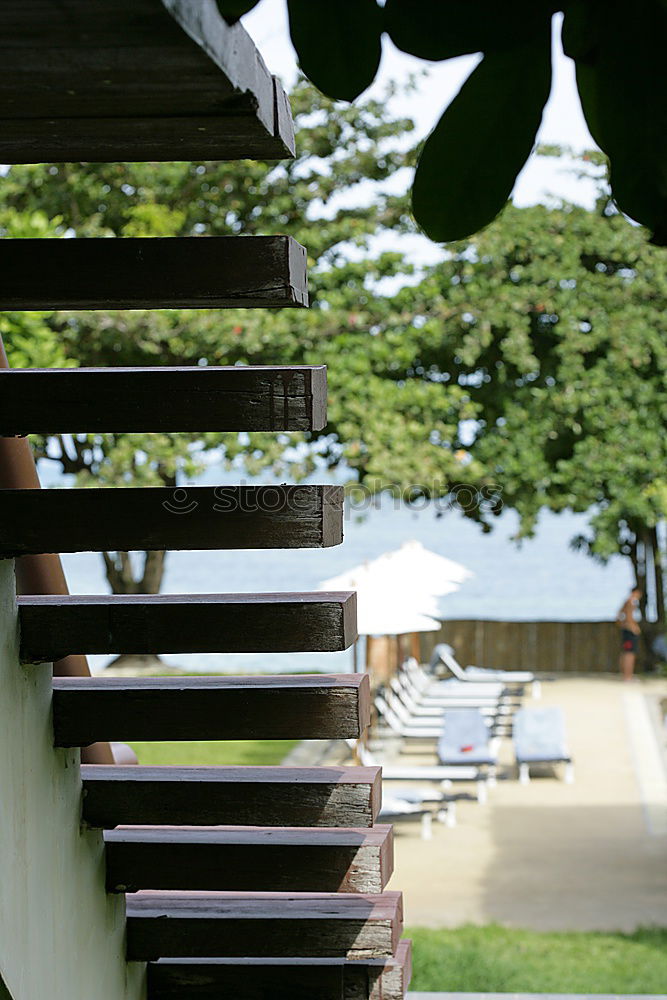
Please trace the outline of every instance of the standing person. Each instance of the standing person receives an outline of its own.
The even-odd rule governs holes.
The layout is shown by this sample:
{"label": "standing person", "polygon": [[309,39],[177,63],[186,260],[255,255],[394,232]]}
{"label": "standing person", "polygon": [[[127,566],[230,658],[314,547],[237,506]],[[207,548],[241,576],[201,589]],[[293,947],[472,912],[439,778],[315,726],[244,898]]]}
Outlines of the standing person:
{"label": "standing person", "polygon": [[635,585],[618,613],[617,622],[621,630],[621,643],[620,668],[624,681],[633,680],[636,657],[641,630],[637,620],[639,613],[639,602],[642,595],[642,590],[639,586]]}

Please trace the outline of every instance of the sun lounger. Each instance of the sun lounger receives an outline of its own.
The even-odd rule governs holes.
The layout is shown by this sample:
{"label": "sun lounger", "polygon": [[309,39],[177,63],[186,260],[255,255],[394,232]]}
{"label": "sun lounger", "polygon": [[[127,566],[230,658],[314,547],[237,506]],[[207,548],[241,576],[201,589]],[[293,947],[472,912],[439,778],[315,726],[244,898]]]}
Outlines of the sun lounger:
{"label": "sun lounger", "polygon": [[[461,706],[455,705],[443,710],[436,716],[423,716],[411,714],[398,699],[386,690],[375,697],[380,700],[380,705],[375,701],[379,711],[386,717],[387,710],[391,711],[396,717],[404,730],[412,730],[416,736],[421,730],[433,738],[434,732],[442,733],[444,723],[445,713],[449,711],[454,712],[474,708],[482,715],[490,731],[495,733],[498,728],[507,724],[508,720],[506,716],[500,715],[498,707]],[[404,732],[405,737],[409,738],[408,733]]]}
{"label": "sun lounger", "polygon": [[541,684],[532,671],[499,670],[472,665],[468,666],[464,669],[455,658],[453,648],[447,644],[441,643],[434,648],[430,663],[431,667],[435,667],[439,662],[443,663],[456,679],[464,682],[481,683],[501,683],[520,687],[531,683],[533,698],[539,698],[541,694]]}
{"label": "sun lounger", "polygon": [[516,760],[519,770],[519,780],[523,785],[530,782],[530,765],[541,763],[557,764],[561,763],[565,764],[564,779],[566,783],[572,783],[574,779],[573,762],[566,743],[564,720],[562,710],[558,707],[553,706],[542,708],[521,709],[515,716],[513,739]]}
{"label": "sun lounger", "polygon": [[432,812],[420,803],[412,802],[397,796],[387,796],[384,801],[378,818],[382,821],[394,822],[407,817],[417,818],[421,819],[421,835],[423,840],[432,839]]}
{"label": "sun lounger", "polygon": [[516,693],[512,691],[499,681],[474,683],[469,681],[462,681],[455,678],[439,679],[419,665],[415,658],[409,658],[403,665],[399,675],[405,678],[420,698],[434,702],[449,698],[453,695],[487,697],[491,696],[501,700],[516,697]]}
{"label": "sun lounger", "polygon": [[429,710],[423,711],[411,711],[391,690],[385,689],[378,694],[398,718],[402,725],[416,730],[422,728],[430,730],[444,724],[444,715],[445,711],[472,708],[478,709],[483,716],[490,732],[494,735],[499,735],[501,731],[506,735],[511,735],[512,730],[513,708],[496,703],[486,704],[473,701],[465,701],[461,703],[454,701],[440,707],[433,712]]}
{"label": "sun lounger", "polygon": [[506,733],[510,733],[514,707],[500,703],[493,699],[463,699],[455,698],[444,702],[435,709],[429,707],[412,709],[389,688],[378,693],[398,718],[403,726],[432,728],[443,723],[445,711],[472,708],[479,709],[491,731],[495,734],[502,730]]}
{"label": "sun lounger", "polygon": [[509,707],[501,704],[496,698],[476,698],[454,697],[447,699],[436,705],[423,705],[415,703],[404,691],[392,684],[383,690],[387,701],[401,718],[402,713],[415,720],[422,719],[441,719],[444,711],[449,708],[479,708],[486,716],[495,717],[500,714],[507,714],[512,711]]}
{"label": "sun lounger", "polygon": [[[443,726],[426,726],[410,725],[403,723],[387,704],[381,695],[376,695],[375,704],[382,719],[394,734],[408,741],[420,740],[437,741],[440,763],[455,766],[476,766],[488,767],[488,785],[495,784],[495,769],[497,762],[496,737],[488,727],[483,714],[477,709],[451,709],[444,714]],[[464,740],[460,743],[457,736],[459,727],[457,716],[473,718],[483,726],[486,734],[484,741],[478,738],[474,744],[469,744]],[[451,749],[448,741],[447,727],[453,735],[451,739]]]}
{"label": "sun lounger", "polygon": [[497,752],[496,741],[491,738],[485,719],[478,709],[456,709],[445,712],[443,722],[443,732],[438,743],[438,758],[443,765],[475,765],[489,768],[489,784],[495,782],[495,769],[497,765]]}
{"label": "sun lounger", "polygon": [[427,840],[432,838],[432,824],[434,813],[424,805],[431,801],[439,806],[434,818],[448,827],[454,827],[456,823],[455,803],[446,801],[441,794],[427,788],[425,789],[407,789],[393,792],[387,795],[383,794],[383,800],[379,818],[386,821],[396,821],[408,817],[421,819],[421,833],[422,839]]}
{"label": "sun lounger", "polygon": [[365,767],[382,766],[382,782],[432,782],[440,784],[443,789],[449,789],[454,781],[475,782],[479,804],[487,802],[487,785],[488,775],[477,766],[462,767],[449,767],[441,765],[403,765],[387,764],[375,756],[360,740],[348,739],[347,744],[356,754],[361,765]]}
{"label": "sun lounger", "polygon": [[442,725],[438,725],[438,720],[433,720],[433,725],[415,725],[405,722],[394,712],[392,708],[382,696],[378,694],[375,699],[375,706],[383,722],[397,735],[405,739],[419,739],[438,740],[442,734]]}
{"label": "sun lounger", "polygon": [[440,709],[453,705],[469,706],[502,704],[506,701],[502,688],[491,685],[473,685],[459,684],[455,687],[444,689],[436,696],[423,695],[417,687],[413,684],[405,671],[401,671],[397,676],[391,678],[390,683],[391,690],[409,707],[413,707],[415,711],[427,709],[434,715]]}
{"label": "sun lounger", "polygon": [[448,700],[453,697],[494,698],[500,701],[516,700],[516,693],[500,682],[488,683],[475,683],[454,678],[438,679],[422,667],[414,657],[409,657],[402,665],[397,675],[399,682],[411,692],[416,699],[426,703],[436,703]]}

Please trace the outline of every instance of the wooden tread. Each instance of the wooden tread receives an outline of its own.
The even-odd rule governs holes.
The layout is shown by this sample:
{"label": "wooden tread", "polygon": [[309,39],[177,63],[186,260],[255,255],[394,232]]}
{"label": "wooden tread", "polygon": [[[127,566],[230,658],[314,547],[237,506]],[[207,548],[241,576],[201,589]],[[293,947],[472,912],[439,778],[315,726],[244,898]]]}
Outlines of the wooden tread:
{"label": "wooden tread", "polygon": [[123,678],[119,677],[62,677],[53,679],[53,706],[54,742],[56,746],[85,746],[98,741],[125,742],[192,740],[317,739],[343,739],[360,736],[370,723],[370,686],[367,674],[315,675]]}
{"label": "wooden tread", "polygon": [[0,310],[223,308],[254,307],[298,307],[308,305],[306,250],[289,236],[241,237],[107,238],[46,239],[40,238],[0,239]]}
{"label": "wooden tread", "polygon": [[147,1000],[181,1000],[186,996],[192,1000],[218,1000],[225,995],[239,1000],[256,1000],[267,995],[276,1000],[404,1000],[411,978],[411,941],[403,938],[398,944],[395,955],[388,958],[363,960],[274,958],[164,959],[149,963],[147,970]]}
{"label": "wooden tread", "polygon": [[396,950],[402,926],[402,901],[400,893],[387,892],[380,895],[312,893],[301,894],[277,893],[238,894],[228,893],[151,893],[127,896],[127,956],[129,960],[151,960],[162,957],[344,957],[357,959],[390,957]]}
{"label": "wooden tread", "polygon": [[282,158],[294,155],[294,133],[288,101],[281,85],[270,75],[257,49],[240,23],[231,28],[220,15],[213,0],[87,0],[8,0],[0,6],[0,163],[24,163],[54,161],[140,161],[258,158]]}
{"label": "wooden tread", "polygon": [[106,766],[82,765],[81,770],[83,786],[82,818],[89,826],[107,828],[123,825],[161,825],[301,827],[371,827],[376,820],[381,804],[381,768],[331,767],[300,768],[281,766],[251,767],[186,767]]}
{"label": "wooden tread", "polygon": [[120,433],[169,432],[278,431],[322,430],[326,424],[326,368],[322,366],[262,367],[258,366],[192,367],[174,368],[0,369],[0,435],[115,432]]}
{"label": "wooden tread", "polygon": [[316,593],[297,594],[136,595],[80,596],[41,595],[19,597],[20,653],[23,662],[50,662],[71,654],[129,653],[252,652],[332,651],[347,649],[356,638],[356,593]]}
{"label": "wooden tread", "polygon": [[369,1000],[404,1000],[412,977],[412,939],[402,939],[398,944],[395,955],[387,961],[379,979],[375,981]]}
{"label": "wooden tread", "polygon": [[105,832],[107,887],[109,892],[134,892],[145,889],[160,890],[379,893],[385,888],[393,869],[392,826],[375,826],[370,829],[350,829],[217,827],[200,829],[170,827],[120,828]]}
{"label": "wooden tread", "polygon": [[276,486],[243,486],[168,488],[137,488],[0,490],[0,558],[47,552],[237,549],[290,548],[322,548],[341,544],[343,536],[344,489],[336,486]]}

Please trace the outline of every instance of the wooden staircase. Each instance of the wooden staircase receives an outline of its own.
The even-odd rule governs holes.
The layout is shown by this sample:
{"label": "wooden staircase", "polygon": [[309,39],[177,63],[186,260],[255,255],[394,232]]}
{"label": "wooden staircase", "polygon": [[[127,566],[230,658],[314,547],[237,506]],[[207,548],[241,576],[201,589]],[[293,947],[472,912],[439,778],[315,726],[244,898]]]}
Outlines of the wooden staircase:
{"label": "wooden staircase", "polygon": [[[405,995],[410,971],[410,942],[401,941],[401,893],[384,891],[393,868],[391,827],[376,825],[382,791],[379,768],[82,766],[82,821],[105,831],[107,890],[127,894],[127,959],[148,964],[147,1000],[232,996],[237,1000],[397,1000]],[[287,99],[240,25],[228,27],[211,0],[11,0],[0,10],[0,162],[267,157],[292,155],[292,126]],[[0,309],[303,307],[307,305],[305,250],[288,237],[0,241]],[[10,490],[0,491],[0,558],[46,553],[108,550],[327,547],[342,542],[343,495],[338,487],[233,487],[176,489]],[[202,368],[0,371],[0,434],[93,432],[320,430],[326,422],[326,377],[324,367]],[[367,676],[310,676],[190,678],[53,678],[54,745],[72,747],[113,740],[341,739],[360,736],[370,721],[370,696]],[[19,599],[20,651],[25,663],[51,661],[72,654],[345,650],[356,638],[356,596],[348,593],[131,596],[26,596]]]}

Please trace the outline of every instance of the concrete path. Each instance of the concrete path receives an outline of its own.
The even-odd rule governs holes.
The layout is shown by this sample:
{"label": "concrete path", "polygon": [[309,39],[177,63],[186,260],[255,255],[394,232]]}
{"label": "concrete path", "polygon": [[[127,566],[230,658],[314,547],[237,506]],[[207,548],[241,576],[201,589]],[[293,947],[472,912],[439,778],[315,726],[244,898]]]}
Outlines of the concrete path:
{"label": "concrete path", "polygon": [[489,803],[485,808],[470,800],[458,802],[458,827],[450,830],[435,822],[433,840],[422,842],[417,825],[396,824],[396,870],[391,884],[404,890],[407,925],[454,927],[467,922],[482,924],[492,922],[539,930],[632,930],[641,925],[667,925],[667,778],[664,766],[662,736],[654,722],[660,697],[667,697],[667,680],[653,680],[627,685],[612,677],[563,678],[543,686],[543,703],[563,706],[575,768],[575,783],[568,786],[548,772],[522,787],[513,776],[511,744],[505,740],[501,755],[507,777],[490,790]]}

